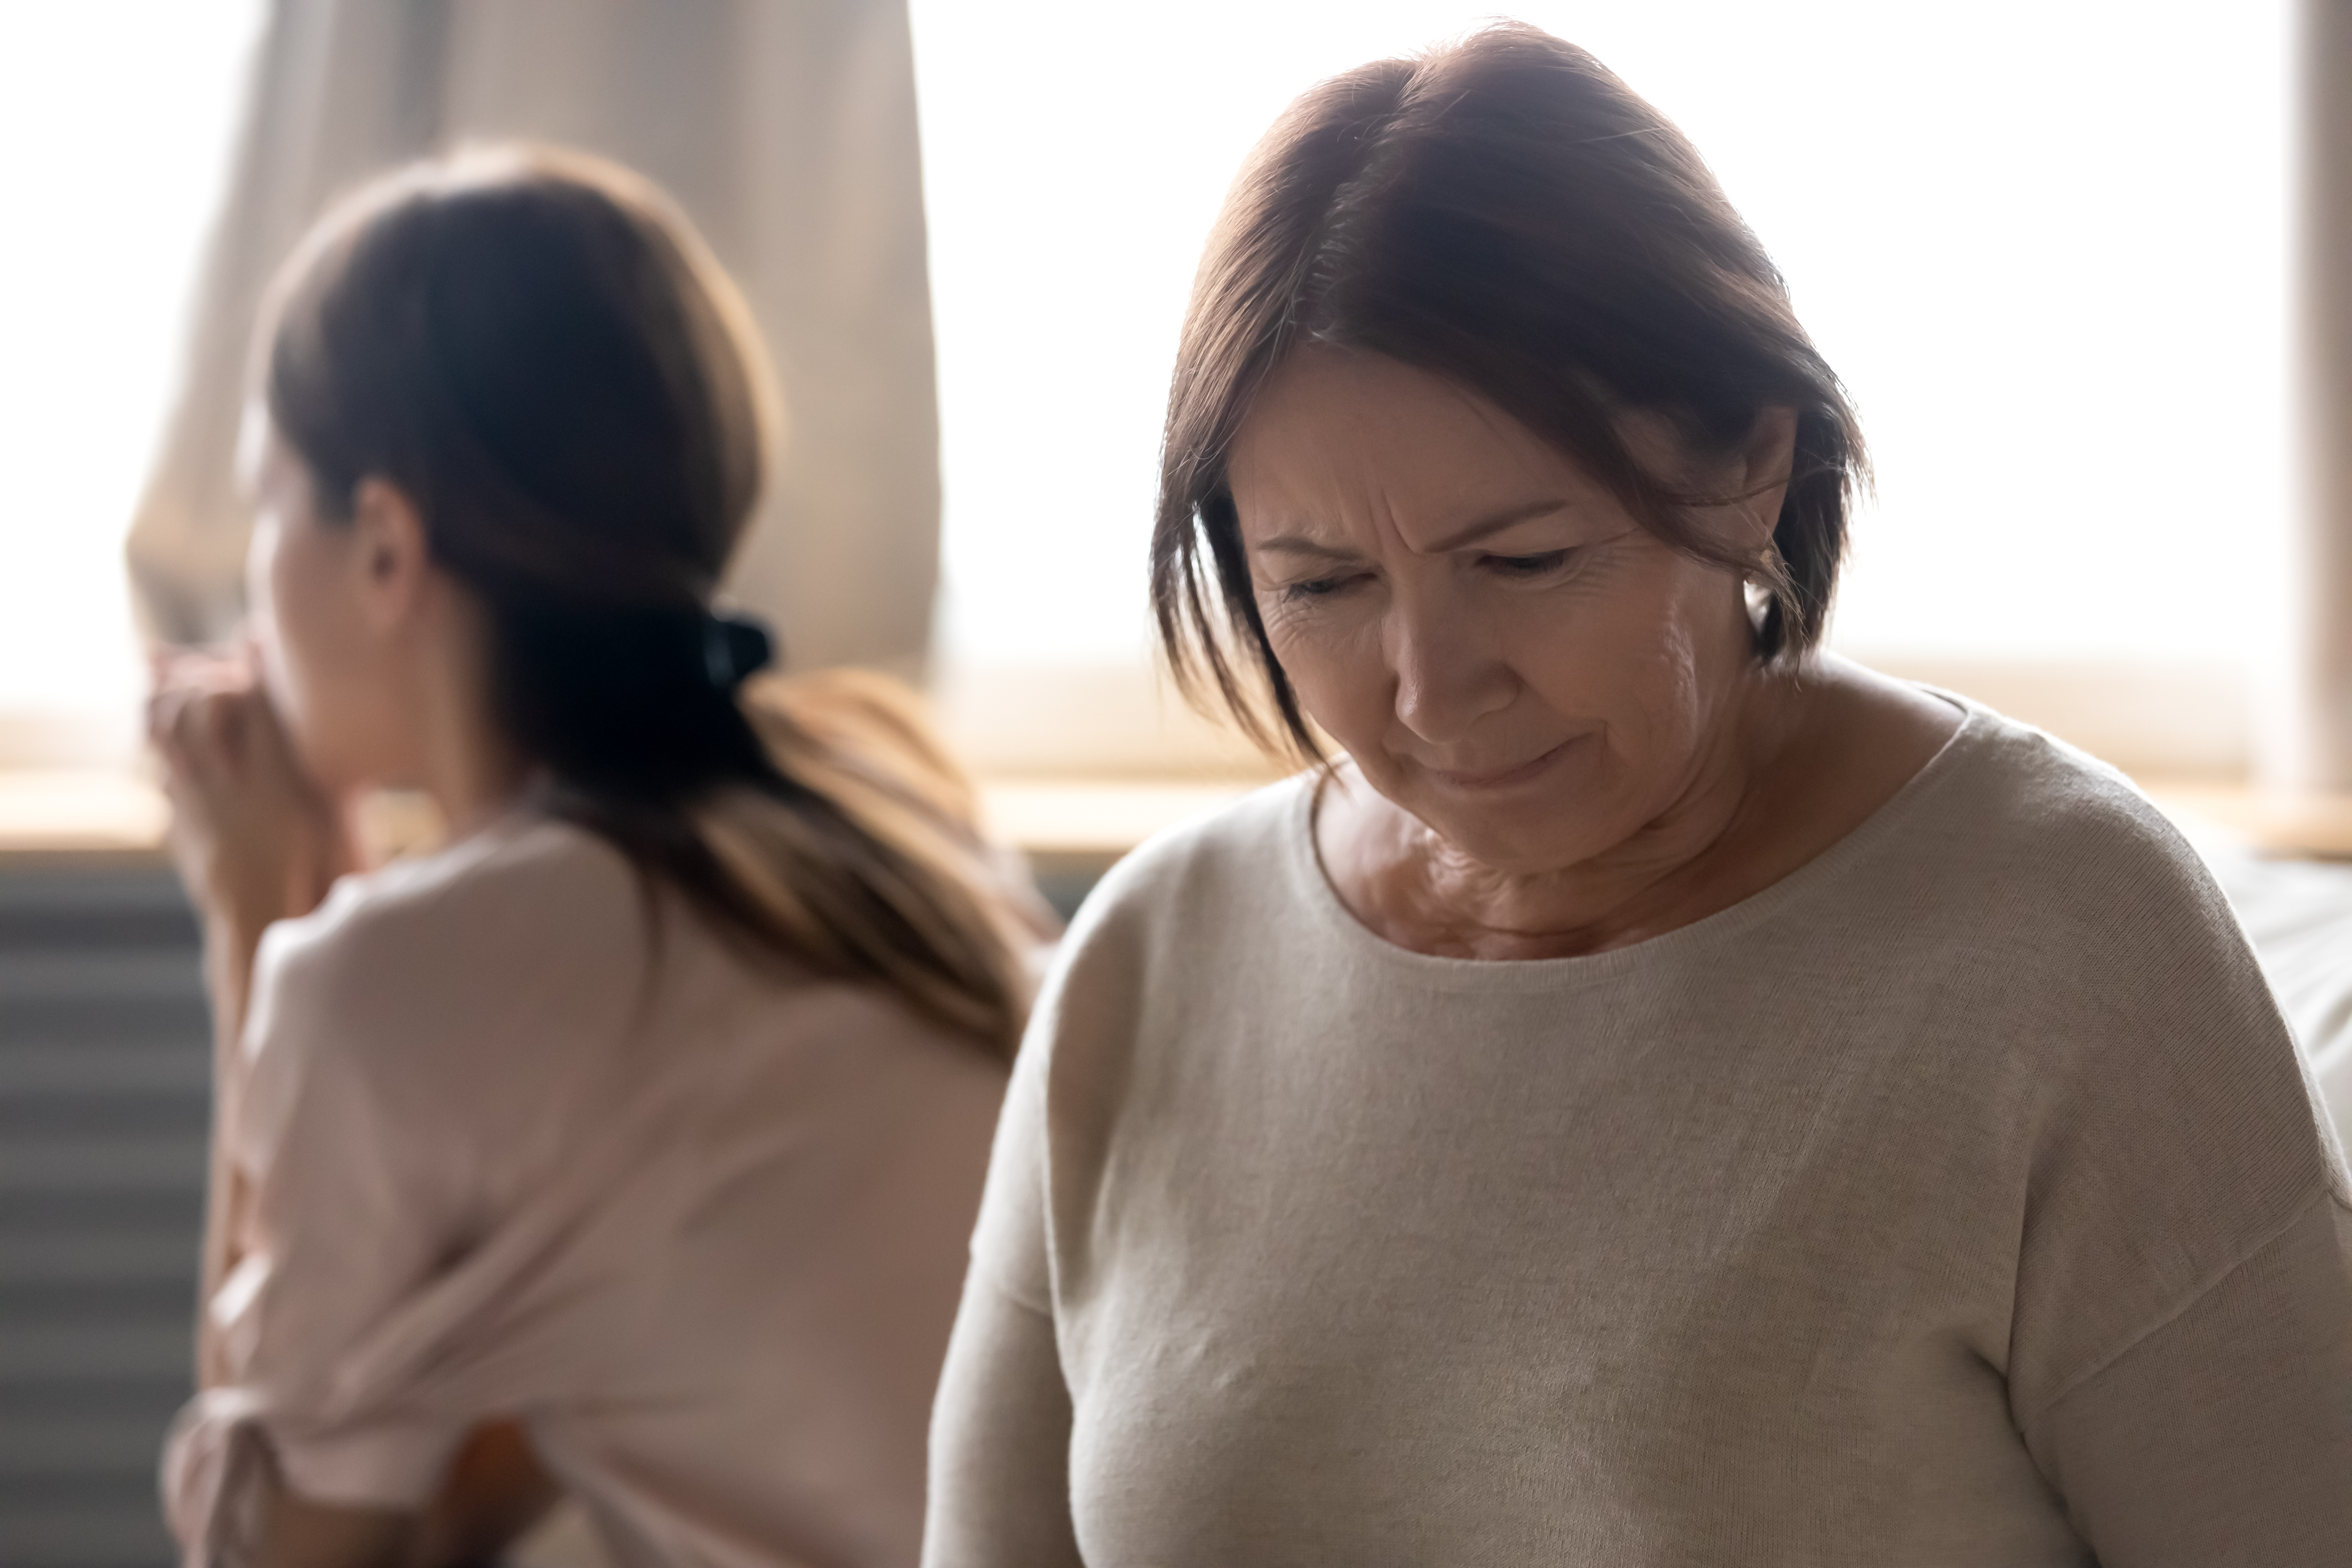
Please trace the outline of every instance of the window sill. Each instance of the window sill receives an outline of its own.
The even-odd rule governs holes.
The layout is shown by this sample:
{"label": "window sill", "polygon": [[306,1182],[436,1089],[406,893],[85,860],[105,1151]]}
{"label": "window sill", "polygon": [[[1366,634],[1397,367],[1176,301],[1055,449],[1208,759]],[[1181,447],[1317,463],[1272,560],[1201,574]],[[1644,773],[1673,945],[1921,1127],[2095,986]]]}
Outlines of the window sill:
{"label": "window sill", "polygon": [[[1098,870],[1154,834],[1187,818],[1216,808],[1263,784],[1264,779],[1003,778],[982,781],[983,813],[992,830],[1047,870]],[[94,769],[0,769],[0,853],[158,853],[169,824],[169,805],[153,782],[133,771]],[[2352,794],[2295,794],[2200,779],[2151,775],[2138,781],[2156,804],[2194,837],[2231,839],[2265,855],[2352,860]],[[391,800],[371,819],[372,837],[391,846],[415,845],[423,831],[416,812]]]}
{"label": "window sill", "polygon": [[[981,784],[983,816],[992,832],[1035,858],[1055,862],[1109,862],[1167,826],[1223,805],[1265,782],[1260,778],[1225,780],[993,780]],[[88,768],[0,768],[0,853],[160,853],[170,819],[170,805],[153,781],[133,769]],[[431,837],[430,813],[397,796],[377,802],[367,824],[368,837],[389,849],[411,848]]]}

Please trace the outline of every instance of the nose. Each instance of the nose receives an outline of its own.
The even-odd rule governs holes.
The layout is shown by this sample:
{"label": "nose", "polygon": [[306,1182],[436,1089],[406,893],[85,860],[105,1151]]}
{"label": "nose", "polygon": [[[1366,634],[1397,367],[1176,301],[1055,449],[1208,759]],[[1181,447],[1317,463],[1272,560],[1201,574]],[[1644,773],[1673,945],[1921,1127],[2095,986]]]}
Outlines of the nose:
{"label": "nose", "polygon": [[1521,685],[1492,632],[1470,606],[1400,595],[1391,606],[1383,634],[1395,682],[1394,708],[1397,719],[1418,739],[1433,746],[1450,746],[1468,738],[1484,719],[1511,705]]}

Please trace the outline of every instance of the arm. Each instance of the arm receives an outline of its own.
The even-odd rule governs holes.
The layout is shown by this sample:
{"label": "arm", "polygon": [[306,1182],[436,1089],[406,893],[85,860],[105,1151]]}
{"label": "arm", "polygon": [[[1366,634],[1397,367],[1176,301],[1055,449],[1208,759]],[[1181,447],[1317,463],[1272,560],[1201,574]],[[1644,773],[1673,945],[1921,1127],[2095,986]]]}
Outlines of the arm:
{"label": "arm", "polygon": [[275,921],[307,914],[317,907],[336,878],[357,866],[358,858],[343,811],[305,773],[281,723],[243,658],[186,653],[159,663],[147,721],[173,809],[170,843],[174,860],[206,931],[207,971],[218,1040],[233,1041],[242,1030],[255,954],[263,931]]}
{"label": "arm", "polygon": [[2187,1306],[2063,1393],[2024,1427],[2030,1449],[2064,1498],[2071,1517],[2105,1568],[2313,1568],[2352,1562],[2352,1216],[2329,1192],[2318,1190],[2289,1224]]}
{"label": "arm", "polygon": [[379,949],[352,950],[349,930],[296,931],[252,969],[265,879],[250,873],[269,856],[222,848],[219,820],[247,808],[215,797],[184,816],[184,862],[218,935],[248,938],[233,949],[253,990],[252,1029],[241,1027],[241,999],[224,1003],[224,1029],[237,1031],[222,1076],[233,1112],[216,1131],[215,1180],[235,1179],[239,1256],[215,1249],[201,1339],[210,1396],[193,1405],[173,1448],[244,1455],[215,1467],[174,1461],[166,1468],[175,1529],[216,1562],[243,1568],[442,1568],[489,1561],[540,1520],[561,1496],[516,1423],[446,1421],[402,1405],[405,1386],[396,1381],[354,1404],[341,1384],[343,1357],[409,1307],[471,1212],[469,1177],[414,1135],[415,1110],[394,1104],[403,1074],[385,1077],[382,1029],[403,1026],[371,992],[383,984]]}
{"label": "arm", "polygon": [[457,1456],[433,1507],[425,1513],[313,1502],[289,1490],[272,1464],[254,1482],[252,1539],[238,1544],[223,1568],[458,1568],[494,1561],[549,1512],[562,1493],[539,1464],[520,1425],[499,1421],[478,1427]]}
{"label": "arm", "polygon": [[[206,1301],[237,1261],[228,1222],[236,1172],[226,1157],[239,1075],[232,1059],[245,1029],[261,935],[272,923],[315,910],[336,878],[360,864],[346,813],[304,773],[289,736],[243,659],[184,655],[159,667],[149,723],[174,808],[171,847],[204,926],[223,1115],[217,1119],[205,1256]],[[545,1515],[561,1496],[517,1423],[501,1421],[477,1426],[453,1458],[436,1499],[421,1511],[313,1502],[290,1489],[275,1462],[257,1467],[237,1560],[268,1568],[359,1568],[377,1563],[431,1568],[491,1561]],[[199,1362],[207,1388],[231,1381],[219,1331],[207,1311],[199,1329]],[[247,1192],[236,1200],[248,1208],[258,1195]]]}
{"label": "arm", "polygon": [[[2058,898],[2078,900],[2079,924],[2050,949],[2064,984],[2045,1005],[2048,1026],[2032,1059],[2042,1076],[2025,1182],[2006,1365],[2014,1421],[2034,1461],[2104,1568],[2352,1563],[2352,1181],[2302,1060],[2236,921],[2201,865],[2162,829],[2104,870],[2079,870]],[[2084,819],[2076,829],[2093,846],[2105,826]]]}
{"label": "arm", "polygon": [[[147,720],[174,812],[170,838],[173,858],[204,928],[206,982],[214,1016],[216,1107],[203,1252],[202,1299],[209,1300],[234,1264],[231,1231],[234,1176],[225,1154],[235,1113],[233,1056],[242,1034],[259,942],[269,924],[315,910],[335,879],[359,863],[343,814],[304,773],[282,727],[244,659],[187,653],[159,661]],[[205,1319],[197,1329],[200,1384],[215,1387],[223,1379],[222,1355]]]}
{"label": "arm", "polygon": [[1070,1514],[1068,1472],[1072,1409],[1048,1314],[1011,1299],[977,1269],[969,1275],[933,1411],[924,1568],[983,1568],[983,1564],[1043,1568],[1082,1564]]}
{"label": "arm", "polygon": [[1047,994],[1015,1063],[996,1134],[963,1291],[932,1414],[924,1568],[1063,1568],[1082,1563],[1072,1517],[1069,1464],[1074,1406],[1055,1336],[1046,1215],[1046,1088],[1054,1035],[1063,1013],[1058,994]]}

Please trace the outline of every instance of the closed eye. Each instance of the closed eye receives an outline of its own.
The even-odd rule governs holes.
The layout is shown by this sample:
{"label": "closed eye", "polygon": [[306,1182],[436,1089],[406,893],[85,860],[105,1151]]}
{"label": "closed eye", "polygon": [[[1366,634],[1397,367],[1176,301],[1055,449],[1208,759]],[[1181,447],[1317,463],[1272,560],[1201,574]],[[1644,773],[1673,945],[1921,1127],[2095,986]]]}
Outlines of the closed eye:
{"label": "closed eye", "polygon": [[1282,598],[1288,603],[1330,597],[1360,579],[1361,574],[1341,574],[1296,582],[1284,585],[1281,590]]}
{"label": "closed eye", "polygon": [[1488,555],[1482,558],[1480,564],[1506,578],[1522,579],[1539,577],[1564,566],[1575,552],[1570,549],[1561,549],[1535,554],[1513,556]]}

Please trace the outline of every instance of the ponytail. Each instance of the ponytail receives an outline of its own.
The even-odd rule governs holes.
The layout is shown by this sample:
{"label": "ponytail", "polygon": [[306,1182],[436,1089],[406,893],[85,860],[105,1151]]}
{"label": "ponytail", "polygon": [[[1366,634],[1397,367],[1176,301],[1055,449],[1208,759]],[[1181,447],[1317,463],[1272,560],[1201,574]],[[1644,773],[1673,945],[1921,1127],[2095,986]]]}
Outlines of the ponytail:
{"label": "ponytail", "polygon": [[616,845],[636,866],[682,892],[727,934],[823,973],[880,982],[950,1028],[981,1038],[1009,1061],[1024,1020],[1027,981],[1021,952],[1045,928],[1009,896],[1007,872],[980,833],[972,790],[933,740],[913,693],[884,676],[856,672],[748,680],[772,656],[770,637],[753,622],[695,612],[590,613],[540,605],[493,609],[498,703],[509,731],[555,780],[547,809]]}
{"label": "ponytail", "polygon": [[309,468],[324,516],[346,516],[360,480],[381,475],[417,502],[436,561],[477,594],[489,616],[494,710],[509,739],[550,775],[549,810],[609,840],[650,879],[676,889],[724,934],[805,970],[889,986],[918,1010],[1009,1058],[1027,1005],[1026,949],[1046,924],[982,837],[970,786],[929,737],[910,692],[877,676],[756,677],[773,651],[762,627],[710,613],[708,600],[758,495],[773,402],[742,303],[683,219],[645,183],[610,165],[568,154],[508,149],[415,166],[361,194],[321,225],[279,280],[265,337],[264,395],[274,424]]}

